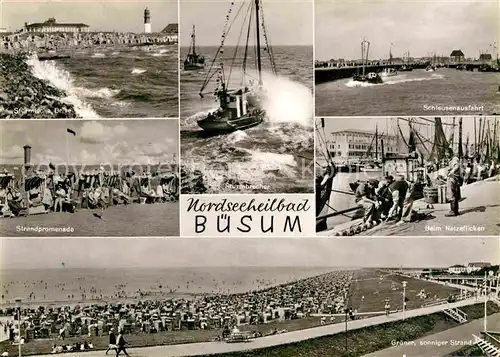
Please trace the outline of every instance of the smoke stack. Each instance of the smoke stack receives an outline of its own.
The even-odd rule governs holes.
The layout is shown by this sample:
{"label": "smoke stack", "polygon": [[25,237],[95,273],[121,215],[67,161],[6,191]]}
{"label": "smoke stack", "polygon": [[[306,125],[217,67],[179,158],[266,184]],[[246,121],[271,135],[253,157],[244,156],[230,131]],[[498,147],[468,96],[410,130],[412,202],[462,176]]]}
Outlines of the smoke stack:
{"label": "smoke stack", "polygon": [[24,165],[27,169],[28,168],[31,166],[31,146],[27,145],[26,145],[23,147],[24,151]]}

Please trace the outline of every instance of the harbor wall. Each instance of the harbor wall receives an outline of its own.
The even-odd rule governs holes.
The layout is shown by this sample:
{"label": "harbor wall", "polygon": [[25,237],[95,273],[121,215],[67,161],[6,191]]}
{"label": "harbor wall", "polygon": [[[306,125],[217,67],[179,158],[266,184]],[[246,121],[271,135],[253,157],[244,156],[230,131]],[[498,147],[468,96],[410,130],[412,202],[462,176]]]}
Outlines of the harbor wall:
{"label": "harbor wall", "polygon": [[108,32],[89,32],[87,33],[24,33],[6,34],[0,37],[0,52],[15,52],[39,50],[45,51],[56,50],[67,50],[89,48],[100,46],[113,46],[120,45],[127,46],[173,44],[178,44],[178,34],[162,33],[143,34]]}
{"label": "harbor wall", "polygon": [[[319,84],[341,79],[350,78],[355,74],[362,73],[362,66],[345,66],[341,67],[315,67],[315,84]],[[370,65],[365,67],[365,73],[374,72],[380,72],[385,68],[394,68],[399,71],[403,64],[392,65],[386,64],[379,65]],[[456,69],[458,65],[465,65],[465,70],[471,71],[476,70],[485,65],[484,62],[472,62],[474,63],[458,64],[450,64],[446,65],[446,68],[452,68]],[[425,69],[428,65],[428,63],[421,63],[417,64],[410,64],[415,69]],[[490,67],[492,68],[491,72],[498,72],[498,67]]]}
{"label": "harbor wall", "polygon": [[[355,74],[362,73],[362,66],[346,66],[342,67],[323,67],[315,68],[315,84],[323,83],[340,79],[351,78]],[[382,65],[370,65],[365,67],[365,73],[374,72],[379,72],[386,68],[394,68],[398,70],[403,66],[402,64],[398,65],[393,65],[386,64]],[[412,64],[414,69],[425,69],[427,66],[427,64]]]}

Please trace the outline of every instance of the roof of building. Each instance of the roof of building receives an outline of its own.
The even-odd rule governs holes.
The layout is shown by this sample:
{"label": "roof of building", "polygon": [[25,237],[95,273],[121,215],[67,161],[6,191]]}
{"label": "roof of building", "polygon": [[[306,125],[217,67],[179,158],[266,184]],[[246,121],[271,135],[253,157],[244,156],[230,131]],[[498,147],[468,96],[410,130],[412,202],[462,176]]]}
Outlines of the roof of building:
{"label": "roof of building", "polygon": [[481,53],[479,59],[482,60],[490,60],[492,59],[492,55],[491,54],[483,53],[482,55]]}
{"label": "roof of building", "polygon": [[[331,134],[337,134],[341,133],[352,134],[359,134],[373,136],[375,135],[375,130],[371,130],[353,129],[343,129],[345,130],[340,130],[331,132]],[[378,135],[380,135],[382,137],[397,137],[394,135],[387,135],[379,132]]]}
{"label": "roof of building", "polygon": [[176,23],[171,23],[173,24],[169,24],[160,32],[165,33],[174,34],[178,34],[178,24]]}
{"label": "roof of building", "polygon": [[47,26],[54,27],[90,27],[90,26],[83,23],[58,23],[55,18],[49,18],[48,20],[42,23],[37,23],[25,24],[26,29],[27,28],[36,28],[49,27]]}
{"label": "roof of building", "polygon": [[460,50],[453,50],[451,54],[450,53],[450,57],[463,57],[464,55],[464,53]]}
{"label": "roof of building", "polygon": [[465,268],[465,266],[463,265],[452,265],[454,266],[450,266],[450,268]]}
{"label": "roof of building", "polygon": [[490,267],[491,265],[490,263],[484,262],[472,262],[468,264],[468,267],[479,267],[481,268],[486,267]]}

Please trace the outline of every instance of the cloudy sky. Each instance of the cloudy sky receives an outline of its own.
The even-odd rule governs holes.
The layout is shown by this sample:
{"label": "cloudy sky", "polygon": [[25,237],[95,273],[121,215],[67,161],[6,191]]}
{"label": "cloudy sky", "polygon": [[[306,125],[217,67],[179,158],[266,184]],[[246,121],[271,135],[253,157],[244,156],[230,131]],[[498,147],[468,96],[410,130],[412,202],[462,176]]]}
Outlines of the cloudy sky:
{"label": "cloudy sky", "polygon": [[490,44],[499,42],[499,2],[495,0],[442,0],[438,1],[432,0],[358,0],[346,1],[316,0],[315,21],[316,21],[315,34],[316,60],[325,60],[335,58],[356,59],[361,57],[360,44],[364,37],[371,42],[370,59],[388,58],[390,44],[394,43],[392,51],[394,56],[400,56],[409,49],[413,57],[422,57],[434,52],[448,56],[455,49],[461,49],[467,57],[478,57],[480,50],[491,50]]}
{"label": "cloudy sky", "polygon": [[178,5],[177,0],[147,1],[113,0],[84,1],[80,0],[54,0],[50,1],[24,0],[3,0],[3,12],[0,16],[2,20],[0,26],[12,30],[21,29],[25,23],[43,22],[52,17],[62,23],[84,23],[90,26],[90,31],[144,32],[143,12],[147,6],[151,13],[152,32],[158,32],[162,30],[170,23],[178,23]]}
{"label": "cloudy sky", "polygon": [[[140,267],[144,268],[177,267],[217,267],[258,266],[271,267],[276,266],[345,267],[438,267],[474,261],[485,261],[499,265],[500,238],[417,238],[413,237],[395,238],[348,238],[323,239],[317,238],[292,238],[238,239],[232,238],[180,239],[141,239],[139,245],[136,238],[99,238],[91,240],[74,238],[64,239],[3,239],[1,248],[3,269],[14,269],[59,268],[61,260],[65,262],[66,267],[85,268]],[[109,259],[115,255],[118,243],[120,248],[120,259]],[[87,248],[91,242],[92,249]]]}
{"label": "cloudy sky", "polygon": [[[98,121],[78,120],[31,120],[19,121],[0,121],[0,130],[3,139],[0,148],[0,164],[23,164],[23,146],[29,144],[32,148],[32,164],[62,164],[69,161],[69,164],[153,164],[170,162],[174,153],[178,159],[178,120],[102,120]],[[66,132],[68,128],[76,132],[76,137]]]}
{"label": "cloudy sky", "polygon": [[[266,27],[271,45],[313,45],[313,4],[312,0],[268,0],[263,0],[263,9]],[[209,1],[180,0],[180,26],[179,33],[181,46],[189,46],[191,39],[192,26],[196,25],[196,41],[199,46],[216,46],[220,45],[223,29],[231,2],[229,0]],[[248,7],[253,0],[235,1],[231,16],[235,17],[243,3],[243,7],[226,39],[226,45],[234,45],[238,43],[239,36]],[[243,38],[247,35],[245,29]]]}
{"label": "cloudy sky", "polygon": [[[344,118],[325,118],[325,132],[327,135],[335,131],[351,129],[367,130],[375,132],[377,126],[379,133],[386,133],[386,130],[391,135],[395,135],[399,132],[397,126],[398,119],[393,118],[371,117],[352,117],[347,120]],[[471,145],[474,140],[474,118],[469,116],[462,119],[462,132],[464,145],[468,134]],[[420,125],[416,126],[421,134],[426,135],[427,131],[432,139],[434,124],[423,120],[423,118],[417,117],[416,120],[420,123],[427,123],[430,125]],[[441,117],[447,137],[451,136],[452,131],[453,117]],[[409,134],[408,122],[404,120],[399,120],[400,127],[405,135]],[[459,118],[455,117],[455,134],[458,138],[458,130]],[[493,130],[494,122],[494,117],[488,117],[490,124],[490,129]],[[476,120],[477,131],[479,132],[479,116]],[[434,121],[434,117],[424,117],[425,119]],[[318,126],[322,125],[319,117],[317,118]]]}

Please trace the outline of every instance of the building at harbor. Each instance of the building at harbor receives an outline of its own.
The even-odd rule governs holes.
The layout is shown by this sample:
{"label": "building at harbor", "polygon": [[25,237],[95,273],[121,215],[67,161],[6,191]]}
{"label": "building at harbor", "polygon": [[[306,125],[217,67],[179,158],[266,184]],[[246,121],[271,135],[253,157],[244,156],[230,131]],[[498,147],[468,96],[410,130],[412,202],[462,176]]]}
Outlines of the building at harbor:
{"label": "building at harbor", "polygon": [[161,32],[161,34],[166,35],[169,40],[169,41],[173,43],[178,42],[178,24],[176,23],[171,23],[173,24],[168,24]]}
{"label": "building at harbor", "polygon": [[352,161],[369,158],[375,158],[377,151],[380,159],[382,152],[382,142],[384,155],[396,155],[408,153],[404,143],[398,136],[385,134],[379,132],[376,136],[376,131],[370,131],[354,129],[331,132],[331,139],[328,142],[328,149],[334,160],[339,162]]}
{"label": "building at harbor", "polygon": [[35,33],[33,32],[40,33],[68,32],[71,33],[89,32],[90,26],[82,23],[58,23],[55,18],[49,18],[48,20],[42,23],[25,23],[24,30],[26,32]]}
{"label": "building at harbor", "polygon": [[464,53],[460,50],[453,50],[451,54],[450,55],[450,63],[461,63],[465,61],[465,57]]}

